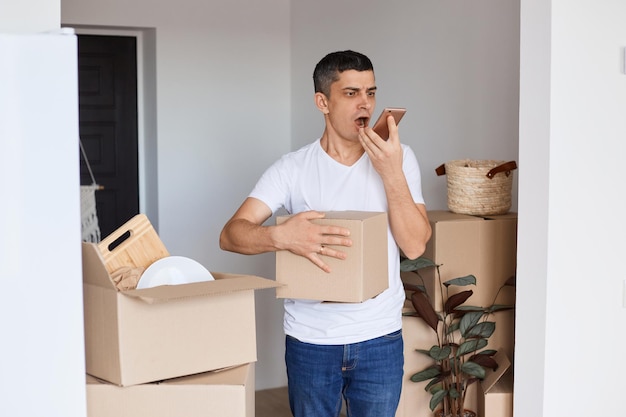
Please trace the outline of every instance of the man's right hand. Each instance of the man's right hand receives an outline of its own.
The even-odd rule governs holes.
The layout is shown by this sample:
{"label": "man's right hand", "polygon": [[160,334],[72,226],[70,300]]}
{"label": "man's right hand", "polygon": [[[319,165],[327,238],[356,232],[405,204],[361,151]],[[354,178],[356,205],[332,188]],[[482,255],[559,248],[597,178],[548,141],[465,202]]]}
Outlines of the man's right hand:
{"label": "man's right hand", "polygon": [[350,247],[352,242],[349,229],[337,226],[329,226],[314,224],[312,220],[324,218],[325,214],[321,212],[313,211],[302,212],[291,217],[281,225],[263,226],[264,222],[273,214],[270,208],[258,199],[248,197],[230,220],[225,225],[220,235],[220,248],[229,251],[249,255],[281,250],[288,250],[297,255],[305,257],[326,272],[330,272],[330,267],[323,261],[325,255],[339,259],[346,259],[347,254],[336,247]]}
{"label": "man's right hand", "polygon": [[305,257],[326,272],[330,272],[330,268],[324,261],[324,255],[342,260],[347,258],[347,254],[336,247],[339,246],[350,247],[352,242],[349,229],[343,227],[327,225],[320,225],[312,222],[312,220],[325,218],[324,212],[306,211],[293,216],[281,224],[276,226],[272,234],[276,241],[277,250],[288,250],[297,255]]}

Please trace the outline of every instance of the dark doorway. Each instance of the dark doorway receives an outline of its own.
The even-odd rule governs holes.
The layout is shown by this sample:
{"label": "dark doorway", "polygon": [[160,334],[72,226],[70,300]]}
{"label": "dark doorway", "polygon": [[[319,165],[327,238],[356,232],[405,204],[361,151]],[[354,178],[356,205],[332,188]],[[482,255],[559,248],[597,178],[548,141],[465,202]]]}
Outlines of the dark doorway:
{"label": "dark doorway", "polygon": [[[103,189],[96,191],[96,205],[101,237],[105,237],[139,212],[137,105],[137,76],[136,37],[122,36],[78,35],[79,119],[79,128],[80,138],[95,180]],[[92,179],[86,162],[81,154],[80,178],[82,186],[92,184]]]}

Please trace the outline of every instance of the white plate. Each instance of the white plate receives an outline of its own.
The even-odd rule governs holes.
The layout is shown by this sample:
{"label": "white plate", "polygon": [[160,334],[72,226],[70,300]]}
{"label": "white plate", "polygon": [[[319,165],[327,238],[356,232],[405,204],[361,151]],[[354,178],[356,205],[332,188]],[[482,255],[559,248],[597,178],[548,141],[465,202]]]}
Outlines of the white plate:
{"label": "white plate", "polygon": [[170,256],[158,260],[151,264],[144,272],[140,278],[136,288],[139,289],[148,288],[163,285],[174,285],[213,280],[215,279],[206,268],[196,261],[186,257],[178,256]]}

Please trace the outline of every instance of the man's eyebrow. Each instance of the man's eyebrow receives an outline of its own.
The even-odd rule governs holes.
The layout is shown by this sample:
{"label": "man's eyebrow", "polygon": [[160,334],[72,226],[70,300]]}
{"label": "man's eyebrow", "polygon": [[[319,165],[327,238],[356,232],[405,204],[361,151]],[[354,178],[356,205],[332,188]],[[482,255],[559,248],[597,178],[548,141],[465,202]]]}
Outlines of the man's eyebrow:
{"label": "man's eyebrow", "polygon": [[[361,89],[362,88],[356,87],[346,86],[348,87],[344,87],[343,90],[356,91],[360,91]],[[375,86],[365,89],[369,92],[374,91],[378,90],[377,89],[377,87]]]}

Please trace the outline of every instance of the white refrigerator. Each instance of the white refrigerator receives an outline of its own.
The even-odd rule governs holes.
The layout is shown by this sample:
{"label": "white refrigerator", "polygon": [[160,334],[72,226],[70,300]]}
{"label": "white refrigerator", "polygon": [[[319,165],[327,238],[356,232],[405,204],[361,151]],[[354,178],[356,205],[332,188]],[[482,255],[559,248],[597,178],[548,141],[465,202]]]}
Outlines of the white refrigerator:
{"label": "white refrigerator", "polygon": [[86,416],[82,292],[79,178],[77,40],[70,28],[55,33],[37,34],[0,34],[0,345],[0,416],[23,417],[47,416],[70,417]]}

